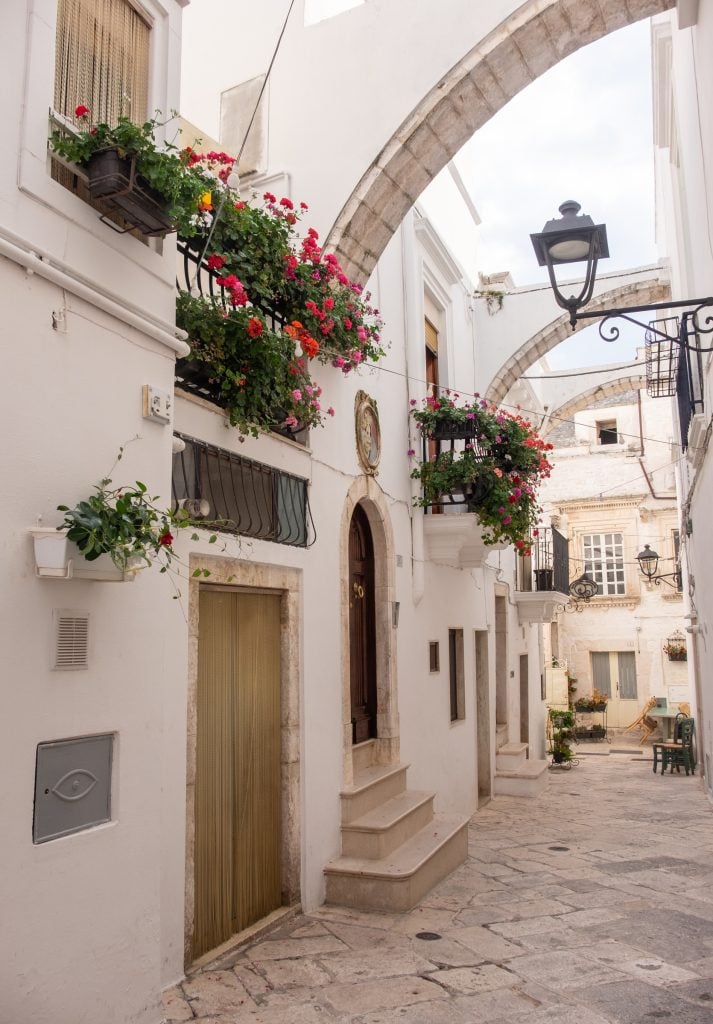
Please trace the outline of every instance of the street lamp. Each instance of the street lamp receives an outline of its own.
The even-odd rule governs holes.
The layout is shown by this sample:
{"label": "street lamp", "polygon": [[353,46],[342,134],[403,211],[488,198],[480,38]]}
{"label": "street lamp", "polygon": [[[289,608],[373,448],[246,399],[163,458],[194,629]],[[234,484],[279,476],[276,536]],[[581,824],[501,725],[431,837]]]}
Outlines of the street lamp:
{"label": "street lamp", "polygon": [[[659,586],[662,580],[677,591],[681,589],[682,578],[679,570],[668,574],[657,574],[659,556],[657,552],[651,548],[649,544],[645,544],[644,549],[636,556],[643,576],[647,582],[652,582]],[[669,583],[669,579],[673,581]]]}
{"label": "street lamp", "polygon": [[[590,301],[595,281],[598,259],[609,257],[608,245],[605,225],[595,225],[591,217],[579,213],[581,204],[569,199],[558,208],[563,217],[547,221],[541,233],[530,235],[540,267],[547,266],[550,282],[558,305],[570,313],[570,322],[574,330],[577,311]],[[584,283],[578,295],[567,298],[560,289],[556,281],[555,267],[586,261],[586,271]]]}
{"label": "street lamp", "polygon": [[[611,327],[609,337],[602,331],[605,324],[610,318],[623,318],[651,332],[659,338],[674,342],[688,348],[688,318],[692,319],[694,329],[699,332],[713,332],[713,314],[705,318],[706,328],[699,323],[697,315],[702,307],[713,307],[713,298],[671,301],[613,309],[602,309],[592,312],[580,312],[591,300],[596,277],[598,260],[609,256],[606,228],[603,224],[595,225],[591,217],[579,213],[581,205],[569,199],[558,208],[563,217],[546,222],[542,232],[530,236],[539,265],[547,267],[550,281],[557,304],[568,312],[573,332],[579,320],[601,318],[599,333],[605,341],[615,341],[619,334],[618,328]],[[672,336],[649,323],[642,322],[632,317],[632,313],[674,309],[675,308],[690,308],[692,313],[683,316],[680,332]],[[577,263],[586,263],[584,283],[578,295],[567,298],[556,282],[555,267]]]}

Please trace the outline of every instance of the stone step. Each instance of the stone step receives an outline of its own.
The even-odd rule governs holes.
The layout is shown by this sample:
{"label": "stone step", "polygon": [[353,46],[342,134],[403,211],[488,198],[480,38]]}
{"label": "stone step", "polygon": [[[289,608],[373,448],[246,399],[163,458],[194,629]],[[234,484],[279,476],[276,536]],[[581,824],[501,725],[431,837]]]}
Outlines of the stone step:
{"label": "stone step", "polygon": [[370,739],[352,747],[352,762],[354,775],[361,773],[373,765],[376,751],[376,740]]}
{"label": "stone step", "polygon": [[430,823],[409,840],[387,856],[378,860],[344,857],[340,858],[325,866],[327,903],[388,912],[404,912],[410,910],[439,882],[467,859],[469,818],[455,815],[436,815]]}
{"label": "stone step", "polygon": [[503,795],[529,797],[535,796],[543,790],[547,783],[548,777],[548,760],[531,759],[527,761],[517,770],[496,770],[494,781],[494,795]]}
{"label": "stone step", "polygon": [[341,816],[342,824],[353,822],[386,801],[406,791],[406,772],[409,765],[373,765],[356,775],[352,786],[341,792]]}
{"label": "stone step", "polygon": [[407,790],[397,796],[385,802],[353,822],[342,824],[342,857],[377,860],[386,857],[402,844],[411,838],[432,820],[434,794]]}
{"label": "stone step", "polygon": [[511,771],[519,769],[527,761],[528,743],[511,742],[504,744],[497,749],[496,758],[496,771]]}

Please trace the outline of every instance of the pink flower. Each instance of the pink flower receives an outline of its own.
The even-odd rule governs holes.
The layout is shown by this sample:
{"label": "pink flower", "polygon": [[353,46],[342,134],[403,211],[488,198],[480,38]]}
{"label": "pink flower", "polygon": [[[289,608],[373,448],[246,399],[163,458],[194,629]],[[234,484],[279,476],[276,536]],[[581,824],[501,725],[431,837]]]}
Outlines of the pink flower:
{"label": "pink flower", "polygon": [[414,449],[409,449],[407,452],[407,456],[410,458],[414,457],[416,453]]}
{"label": "pink flower", "polygon": [[507,516],[503,518],[503,525],[508,525],[512,522],[512,518],[511,516]]}
{"label": "pink flower", "polygon": [[410,404],[412,407],[416,405],[417,404],[417,400],[415,399],[411,399],[410,402]]}
{"label": "pink flower", "polygon": [[333,407],[329,407],[327,410],[327,414],[332,417],[335,415],[335,411]]}
{"label": "pink flower", "polygon": [[292,398],[296,402],[302,401],[302,392],[298,389],[294,389],[291,393]]}
{"label": "pink flower", "polygon": [[298,421],[295,416],[289,415],[291,416],[287,416],[283,422],[285,426],[294,427],[298,426]]}

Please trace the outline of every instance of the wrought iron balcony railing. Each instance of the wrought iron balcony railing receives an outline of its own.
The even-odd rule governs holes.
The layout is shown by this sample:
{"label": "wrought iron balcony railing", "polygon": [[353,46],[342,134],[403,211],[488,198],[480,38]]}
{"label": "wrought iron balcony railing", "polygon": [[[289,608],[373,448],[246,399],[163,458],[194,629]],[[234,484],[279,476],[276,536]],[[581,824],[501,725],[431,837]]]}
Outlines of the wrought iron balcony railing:
{"label": "wrought iron balcony railing", "polygon": [[270,466],[192,438],[177,434],[185,443],[185,449],[173,456],[172,497],[174,510],[184,508],[193,520],[205,520],[212,530],[272,541],[276,543],[305,547],[314,543],[316,535],[308,498],[308,481]]}
{"label": "wrought iron balcony railing", "polygon": [[569,541],[554,527],[541,527],[537,536],[532,536],[531,552],[529,556],[518,557],[518,572],[517,589],[521,592],[557,592],[565,594],[569,593]]}

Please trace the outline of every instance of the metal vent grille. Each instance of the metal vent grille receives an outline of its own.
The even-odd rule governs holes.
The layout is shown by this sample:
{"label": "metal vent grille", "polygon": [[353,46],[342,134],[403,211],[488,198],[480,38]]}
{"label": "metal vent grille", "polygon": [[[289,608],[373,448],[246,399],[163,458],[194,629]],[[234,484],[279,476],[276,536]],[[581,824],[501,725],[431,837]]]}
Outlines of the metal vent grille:
{"label": "metal vent grille", "polygon": [[85,611],[71,610],[55,610],[54,614],[55,626],[55,637],[52,669],[57,670],[79,670],[88,668],[89,613]]}

